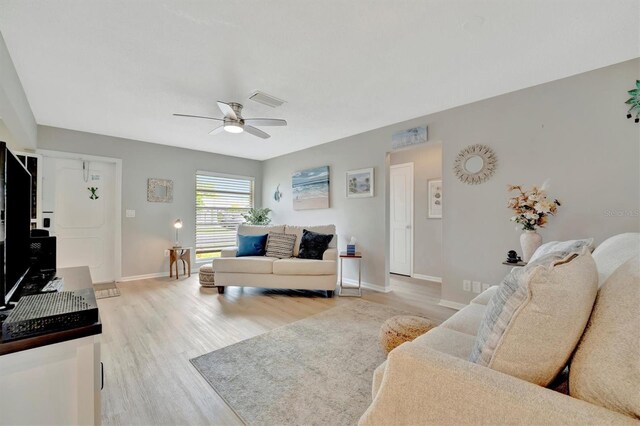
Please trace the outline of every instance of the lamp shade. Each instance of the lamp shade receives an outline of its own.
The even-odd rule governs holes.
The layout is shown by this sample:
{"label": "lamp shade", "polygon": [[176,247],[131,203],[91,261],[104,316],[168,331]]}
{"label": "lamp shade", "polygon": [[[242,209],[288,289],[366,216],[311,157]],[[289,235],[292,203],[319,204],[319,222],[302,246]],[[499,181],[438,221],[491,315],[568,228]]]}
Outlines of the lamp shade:
{"label": "lamp shade", "polygon": [[182,228],[183,225],[181,219],[177,219],[174,223],[174,228],[178,229]]}

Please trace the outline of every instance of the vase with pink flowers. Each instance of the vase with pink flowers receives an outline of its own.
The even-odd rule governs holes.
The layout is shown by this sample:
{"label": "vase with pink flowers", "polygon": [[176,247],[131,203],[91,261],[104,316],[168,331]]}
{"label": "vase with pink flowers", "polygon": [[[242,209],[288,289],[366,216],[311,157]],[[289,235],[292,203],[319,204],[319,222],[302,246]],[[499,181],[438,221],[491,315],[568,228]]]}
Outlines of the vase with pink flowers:
{"label": "vase with pink flowers", "polygon": [[547,195],[545,185],[538,187],[534,186],[530,189],[524,189],[519,185],[508,185],[508,192],[518,192],[515,196],[509,199],[508,206],[515,214],[510,220],[520,225],[524,231],[520,237],[520,241],[523,253],[522,258],[524,262],[528,262],[535,251],[542,243],[542,237],[537,233],[537,229],[543,227],[547,224],[549,216],[554,216],[557,212],[557,208],[562,204],[556,199],[552,199]]}

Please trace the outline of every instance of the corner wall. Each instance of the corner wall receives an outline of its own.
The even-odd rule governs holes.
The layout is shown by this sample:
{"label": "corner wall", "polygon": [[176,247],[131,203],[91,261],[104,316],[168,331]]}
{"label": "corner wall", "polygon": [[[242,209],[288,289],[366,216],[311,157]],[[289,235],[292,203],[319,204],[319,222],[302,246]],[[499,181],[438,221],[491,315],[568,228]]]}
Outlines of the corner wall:
{"label": "corner wall", "polygon": [[21,83],[1,33],[0,34],[0,117],[4,123],[2,130],[4,134],[10,133],[12,137],[8,138],[4,137],[9,144],[10,149],[21,151],[28,150],[35,150],[37,145],[37,125]]}
{"label": "corner wall", "polygon": [[431,142],[409,149],[391,153],[390,165],[404,164],[410,162],[414,164],[414,202],[413,223],[414,233],[413,254],[414,262],[413,275],[435,278],[442,278],[443,271],[442,266],[442,219],[428,218],[428,180],[442,178],[442,144],[438,142]]}
{"label": "corner wall", "polygon": [[[385,127],[265,161],[263,167],[263,205],[272,208],[275,223],[314,224],[335,223],[341,237],[355,234],[365,255],[363,280],[380,286],[385,283],[386,222],[385,205],[385,156],[391,149],[391,136],[395,131],[428,124],[430,140],[442,141],[443,153],[444,216],[443,221],[443,276],[442,299],[466,304],[475,295],[462,291],[462,279],[469,279],[496,284],[509,270],[501,262],[510,248],[520,250],[518,240],[520,233],[509,220],[507,184],[539,185],[548,177],[551,181],[550,194],[564,202],[557,217],[551,218],[548,228],[541,232],[545,241],[593,236],[598,244],[609,236],[622,232],[640,231],[640,126],[625,118],[627,93],[640,74],[640,60],[636,59],[597,70]],[[291,172],[320,165],[331,166],[331,209],[294,212],[291,202]],[[452,172],[453,160],[462,148],[477,143],[492,146],[498,157],[498,169],[492,179],[482,185],[470,186],[459,182]],[[375,166],[375,198],[345,199],[345,171]],[[284,196],[280,203],[274,201],[272,195],[278,183]],[[346,277],[356,278],[356,270],[345,268]],[[339,239],[340,248],[345,246],[344,238]]]}
{"label": "corner wall", "polygon": [[[168,259],[163,256],[164,250],[172,246],[175,238],[173,223],[176,218],[182,218],[184,225],[180,235],[184,246],[195,246],[195,175],[198,170],[255,177],[256,196],[255,205],[261,205],[261,189],[262,164],[258,161],[178,148],[132,140],[44,126],[38,128],[38,149],[60,151],[122,159],[123,186],[122,191],[122,273],[123,277],[168,273]],[[147,178],[162,178],[174,180],[174,203],[152,203],[147,201]],[[136,218],[125,218],[125,209],[136,210]]]}

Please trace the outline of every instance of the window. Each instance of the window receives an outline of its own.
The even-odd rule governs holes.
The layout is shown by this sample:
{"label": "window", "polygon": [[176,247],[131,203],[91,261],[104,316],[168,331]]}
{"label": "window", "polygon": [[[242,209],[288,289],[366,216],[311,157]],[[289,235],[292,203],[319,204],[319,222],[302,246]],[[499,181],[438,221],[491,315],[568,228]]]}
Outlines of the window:
{"label": "window", "polygon": [[244,222],[242,215],[253,207],[254,189],[254,179],[250,177],[219,175],[198,171],[196,175],[196,260],[205,260],[220,256],[221,249],[227,247],[236,245],[236,233],[237,225]]}

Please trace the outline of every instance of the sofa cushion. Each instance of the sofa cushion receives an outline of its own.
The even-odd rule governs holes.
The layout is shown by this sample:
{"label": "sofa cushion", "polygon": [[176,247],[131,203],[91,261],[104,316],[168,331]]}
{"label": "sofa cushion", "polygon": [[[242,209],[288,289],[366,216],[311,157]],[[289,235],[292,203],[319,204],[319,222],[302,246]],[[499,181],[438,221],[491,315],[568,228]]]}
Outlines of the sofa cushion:
{"label": "sofa cushion", "polygon": [[542,386],[547,386],[563,369],[581,337],[591,312],[597,291],[597,271],[589,250],[586,246],[580,255],[573,253],[558,261],[557,253],[553,253],[526,267],[514,269],[503,282],[489,303],[470,358],[471,361]]}
{"label": "sofa cushion", "polygon": [[324,234],[333,234],[334,238],[329,242],[329,248],[337,248],[337,238],[335,235],[335,225],[328,225],[306,226],[294,226],[286,225],[284,232],[287,234],[296,235],[296,242],[294,246],[294,251],[293,256],[297,257],[299,253],[299,248],[303,233],[303,230],[306,229],[313,232]]}
{"label": "sofa cushion", "polygon": [[444,327],[436,327],[411,342],[410,344],[430,348],[449,355],[466,360],[469,358],[475,340],[474,336]]}
{"label": "sofa cushion", "polygon": [[271,274],[273,271],[273,263],[276,258],[261,256],[252,257],[251,255],[247,257],[223,258],[216,258],[213,262],[213,269],[215,272],[232,273],[265,274]]}
{"label": "sofa cushion", "polygon": [[336,275],[336,262],[331,260],[313,260],[305,259],[292,258],[288,259],[281,259],[273,262],[273,274],[282,275]]}
{"label": "sofa cushion", "polygon": [[496,292],[498,290],[499,286],[492,286],[474,298],[470,303],[474,304],[487,305]]}
{"label": "sofa cushion", "polygon": [[637,309],[640,304],[640,256],[636,255],[621,266],[612,274],[599,291],[589,323],[574,355],[569,374],[569,387],[571,396],[640,419],[640,316]]}
{"label": "sofa cushion", "polygon": [[270,257],[283,258],[289,258],[293,256],[293,252],[295,241],[295,236],[290,235],[282,233],[275,233],[273,232],[268,234],[267,246],[266,251],[266,255]]}
{"label": "sofa cushion", "polygon": [[589,237],[588,239],[584,239],[561,241],[553,241],[543,244],[535,250],[534,254],[530,257],[529,263],[534,262],[538,259],[550,253],[559,251],[566,252],[574,252],[572,251],[580,252],[583,247],[588,246],[592,250],[594,239]]}
{"label": "sofa cushion", "polygon": [[599,245],[593,252],[593,257],[597,267],[599,278],[599,285],[602,286],[610,275],[619,267],[631,258],[640,254],[640,233],[624,233],[609,238]]}
{"label": "sofa cushion", "polygon": [[262,235],[238,235],[238,249],[236,255],[237,257],[254,256],[264,256],[266,248],[267,236],[269,235],[266,234]]}
{"label": "sofa cushion", "polygon": [[477,334],[481,323],[484,317],[486,309],[486,305],[476,304],[469,304],[441,324],[441,327],[443,327],[458,331],[475,337]]}
{"label": "sofa cushion", "polygon": [[324,234],[318,233],[304,229],[299,249],[298,257],[304,259],[308,259],[321,260],[325,251],[327,250],[329,243],[333,238],[333,234]]}

